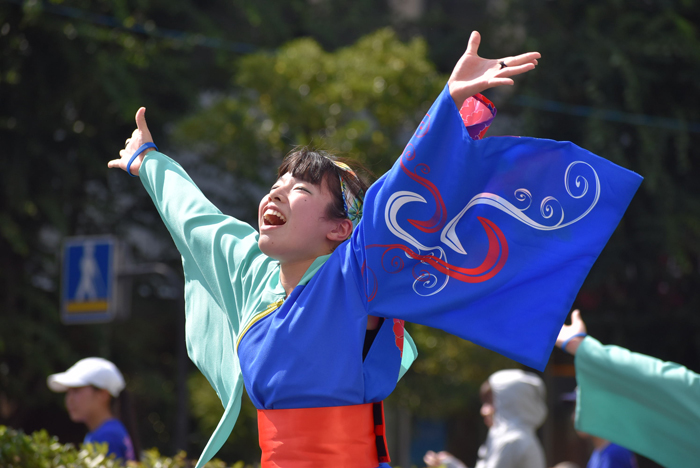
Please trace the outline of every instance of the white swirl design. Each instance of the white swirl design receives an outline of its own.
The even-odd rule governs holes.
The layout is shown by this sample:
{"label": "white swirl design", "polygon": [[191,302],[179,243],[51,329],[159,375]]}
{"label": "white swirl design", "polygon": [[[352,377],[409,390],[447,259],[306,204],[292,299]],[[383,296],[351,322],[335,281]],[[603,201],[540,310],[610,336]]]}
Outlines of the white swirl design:
{"label": "white swirl design", "polygon": [[557,230],[574,224],[586,216],[597,205],[600,195],[600,182],[596,170],[589,164],[582,161],[575,161],[567,167],[564,177],[564,184],[568,195],[575,199],[579,199],[587,194],[589,187],[588,179],[580,175],[576,176],[575,183],[577,188],[583,187],[580,194],[576,195],[571,192],[570,181],[570,175],[572,168],[578,164],[582,164],[590,168],[595,179],[595,195],[593,201],[584,213],[572,220],[564,223],[565,215],[562,205],[555,197],[548,196],[543,199],[540,205],[541,216],[547,220],[553,217],[555,210],[551,204],[556,203],[561,211],[561,215],[555,224],[549,225],[538,223],[524,213],[531,206],[532,194],[526,189],[522,188],[515,190],[515,198],[520,202],[529,201],[528,205],[524,208],[520,209],[501,196],[490,193],[481,193],[474,196],[461,212],[446,225],[441,234],[441,241],[460,254],[466,255],[467,251],[463,247],[456,233],[456,226],[467,211],[475,205],[486,205],[491,206],[505,213],[535,229],[545,231]]}
{"label": "white swirl design", "polygon": [[529,205],[519,210],[523,211],[527,210],[531,205],[532,201],[532,195],[529,191],[529,190],[522,188],[518,189],[514,192],[515,197],[518,201],[522,202],[527,200]]}
{"label": "white swirl design", "polygon": [[[575,161],[567,167],[564,177],[564,184],[567,194],[573,199],[582,199],[589,191],[589,181],[581,175],[576,176],[574,181],[578,194],[572,193],[570,183],[571,171],[576,165],[583,164],[592,171],[595,182],[595,195],[590,205],[579,217],[565,223],[564,208],[557,198],[550,196],[544,197],[539,206],[539,211],[542,218],[546,220],[552,219],[556,213],[561,212],[555,224],[546,224],[538,223],[524,213],[532,207],[533,197],[529,189],[521,188],[514,191],[515,202],[525,206],[519,208],[501,196],[491,193],[481,193],[474,196],[458,215],[453,218],[443,229],[440,238],[442,242],[458,253],[467,255],[456,233],[456,226],[468,210],[477,205],[489,205],[511,216],[521,222],[537,230],[550,231],[570,226],[585,217],[598,203],[600,195],[600,181],[596,171],[590,164],[582,161]],[[412,246],[418,255],[432,255],[447,262],[446,251],[440,246],[425,246],[401,227],[397,219],[398,213],[405,204],[414,202],[427,203],[424,197],[416,193],[408,191],[400,191],[391,195],[387,203],[385,213],[385,221],[388,228],[395,236]],[[445,275],[445,280],[441,284],[435,274],[425,271],[413,282],[413,290],[421,296],[432,296],[443,290],[451,277]],[[412,258],[405,252],[406,258]]]}
{"label": "white swirl design", "polygon": [[[385,212],[385,221],[388,228],[392,233],[415,248],[416,253],[426,252],[434,256],[434,252],[439,252],[438,258],[447,262],[445,252],[440,246],[429,247],[422,244],[407,232],[401,228],[397,219],[397,213],[404,204],[414,202],[427,203],[424,197],[412,192],[404,191],[400,191],[391,195],[387,202],[387,206]],[[422,292],[418,285],[426,289],[432,290],[438,285],[438,280],[435,275],[426,272],[420,276],[414,281],[413,288],[416,293],[422,296],[431,296],[440,292],[446,285],[450,277],[446,275],[444,283],[437,289],[428,293]],[[406,253],[406,258],[410,258]]]}

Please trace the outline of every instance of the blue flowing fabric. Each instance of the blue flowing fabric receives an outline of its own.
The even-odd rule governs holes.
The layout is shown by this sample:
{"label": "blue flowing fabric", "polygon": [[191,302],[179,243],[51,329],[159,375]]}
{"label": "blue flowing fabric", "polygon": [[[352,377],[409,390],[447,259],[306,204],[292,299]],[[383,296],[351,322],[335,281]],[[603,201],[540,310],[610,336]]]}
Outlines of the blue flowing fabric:
{"label": "blue flowing fabric", "polygon": [[[218,211],[202,194],[178,164],[158,152],[149,152],[140,170],[141,178],[183,257],[186,282],[187,343],[189,355],[217,391],[226,411],[197,465],[202,467],[225,442],[238,416],[243,386],[259,409],[298,408],[349,405],[380,401],[389,395],[416,355],[416,350],[403,325],[403,320],[439,328],[538,369],[544,369],[558,332],[587,273],[615,229],[642,178],[570,143],[515,137],[474,138],[445,87],[392,169],[375,183],[366,194],[362,218],[351,237],[328,256],[317,259],[288,298],[279,280],[279,264],[259,251],[255,229]],[[368,315],[386,318],[366,357],[362,355]]]}
{"label": "blue flowing fabric", "polygon": [[369,314],[437,327],[542,371],[546,365],[558,333],[589,270],[614,231],[643,178],[569,142],[517,137],[494,137],[472,140],[446,86],[392,169],[368,190],[361,227],[352,236],[352,248],[363,269]]}

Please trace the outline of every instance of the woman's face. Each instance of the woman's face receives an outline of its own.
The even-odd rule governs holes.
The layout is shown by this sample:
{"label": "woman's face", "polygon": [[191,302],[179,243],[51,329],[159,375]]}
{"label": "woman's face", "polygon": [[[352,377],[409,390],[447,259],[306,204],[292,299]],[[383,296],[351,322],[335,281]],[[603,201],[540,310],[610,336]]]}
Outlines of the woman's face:
{"label": "woman's face", "polygon": [[332,202],[332,197],[325,184],[316,185],[296,178],[287,172],[272,187],[269,194],[260,201],[258,217],[260,232],[258,243],[261,250],[266,255],[283,263],[313,259],[331,252],[335,242],[332,238],[332,232],[342,220],[333,220],[328,218],[328,207]]}
{"label": "woman's face", "polygon": [[105,395],[106,391],[95,388],[91,386],[83,386],[85,387],[70,388],[67,390],[65,398],[66,407],[70,418],[73,422],[85,423],[91,416],[102,409],[104,405],[109,403],[107,398],[107,403],[105,403],[106,396]]}

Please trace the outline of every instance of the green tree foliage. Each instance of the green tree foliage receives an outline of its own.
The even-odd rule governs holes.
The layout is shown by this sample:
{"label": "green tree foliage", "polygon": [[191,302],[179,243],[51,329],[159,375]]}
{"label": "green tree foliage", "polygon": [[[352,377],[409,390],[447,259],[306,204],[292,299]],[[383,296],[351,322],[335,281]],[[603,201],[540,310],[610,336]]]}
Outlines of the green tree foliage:
{"label": "green tree foliage", "polygon": [[473,408],[479,399],[479,387],[496,370],[507,368],[520,368],[519,364],[498,354],[449,334],[428,327],[411,324],[406,325],[419,350],[419,358],[400,382],[394,394],[390,397],[389,401],[409,408],[413,414],[428,418],[446,418],[460,411]]}
{"label": "green tree foliage", "polygon": [[308,38],[291,41],[274,54],[262,53],[248,55],[240,60],[234,80],[237,86],[228,93],[213,97],[206,107],[180,124],[175,133],[179,147],[191,149],[219,161],[239,176],[269,183],[274,175],[264,169],[277,162],[295,145],[314,143],[337,150],[356,159],[377,172],[385,172],[401,152],[407,139],[445,83],[446,77],[439,75],[426,57],[425,43],[418,38],[403,44],[390,29],[384,29],[363,38],[354,45],[332,52],[325,52],[317,42]]}
{"label": "green tree foliage", "polygon": [[[245,220],[254,221],[254,208],[282,155],[297,144],[314,143],[359,159],[379,176],[394,161],[465,47],[471,29],[483,34],[482,54],[498,57],[535,49],[544,54],[537,71],[518,81],[515,89],[489,95],[500,108],[492,133],[514,133],[572,141],[645,176],[647,180],[577,298],[594,336],[700,369],[700,322],[694,286],[699,279],[697,163],[699,92],[694,80],[700,70],[699,7],[686,0],[659,2],[594,1],[582,3],[427,0],[417,20],[396,19],[387,2],[308,0],[163,1],[87,0],[20,1],[0,0],[0,145],[4,162],[0,177],[0,422],[31,430],[44,427],[70,441],[80,441],[85,428],[67,423],[60,396],[45,391],[45,375],[64,369],[85,355],[103,355],[122,367],[137,398],[143,444],[172,451],[170,432],[174,426],[176,325],[173,292],[157,281],[137,282],[131,319],[107,326],[65,327],[58,322],[59,242],[66,235],[115,233],[134,248],[136,261],[170,261],[176,267],[179,258],[140,185],[122,174],[108,174],[105,165],[132,131],[134,109],[146,105],[150,127],[161,149],[176,156],[204,156],[189,171],[227,169],[238,183],[225,185],[239,196],[235,210]],[[410,328],[423,355],[392,397],[413,410],[449,414],[475,403],[477,385],[495,368],[514,364],[468,343],[422,327]],[[583,116],[518,105],[517,95],[679,121],[679,129],[606,120],[595,113]],[[216,400],[211,395],[192,405],[201,429],[192,445],[200,448],[209,435]],[[201,397],[202,380],[191,384],[192,393]],[[392,23],[398,33],[382,28]]]}
{"label": "green tree foliage", "polygon": [[[191,374],[188,383],[190,398],[190,406],[193,418],[197,421],[197,430],[194,437],[198,437],[197,446],[203,447],[217,426],[224,412],[224,408],[217,394],[203,375],[199,372]],[[218,457],[227,460],[241,459],[251,462],[256,462],[260,460],[261,452],[258,441],[257,418],[257,411],[244,392],[242,407],[237,422],[227,442],[219,452]]]}
{"label": "green tree foliage", "polygon": [[[192,461],[187,459],[185,452],[180,452],[174,457],[163,457],[156,448],[145,451],[140,462],[127,462],[115,459],[113,455],[107,455],[107,444],[86,444],[78,448],[70,444],[61,444],[57,437],[49,435],[45,430],[37,431],[29,435],[0,425],[0,466],[7,468],[58,468],[62,467],[75,468],[121,468],[127,466],[131,468],[187,468],[193,466]],[[228,466],[219,460],[215,459],[207,463],[206,468],[224,468]],[[230,466],[234,468],[244,468],[248,467],[242,462],[238,462]]]}
{"label": "green tree foliage", "polygon": [[[222,32],[211,18],[237,17],[228,2],[210,2],[206,11],[189,1],[132,4],[122,1],[39,3],[41,2],[0,2],[0,138],[4,168],[0,176],[0,422],[31,430],[46,427],[75,443],[83,438],[84,427],[68,423],[60,397],[46,390],[45,376],[65,369],[80,358],[94,354],[113,359],[129,378],[129,387],[136,392],[144,444],[172,450],[170,432],[174,424],[175,324],[171,303],[137,297],[132,321],[102,326],[63,326],[59,320],[59,255],[61,238],[71,235],[113,233],[133,244],[133,233],[147,232],[147,247],[137,252],[137,260],[176,259],[173,253],[159,257],[158,238],[167,239],[140,186],[127,179],[107,176],[106,162],[116,153],[133,129],[133,112],[140,104],[149,105],[151,126],[161,134],[163,125],[186,112],[198,98],[197,89],[222,87],[228,77],[218,63],[220,50],[199,47],[187,38],[169,39],[128,31],[127,27],[139,23],[152,30],[162,26],[221,36]],[[104,15],[116,25],[103,24]],[[152,290],[166,285],[146,285]]]}
{"label": "green tree foliage", "polygon": [[[4,1],[0,3],[0,138],[4,164],[0,184],[0,421],[30,430],[45,427],[71,442],[81,441],[85,427],[67,422],[61,396],[46,391],[45,377],[64,369],[83,356],[99,355],[112,359],[123,371],[136,398],[142,444],[171,451],[176,397],[173,382],[177,344],[174,301],[167,285],[154,280],[136,282],[131,319],[109,325],[65,326],[59,322],[60,242],[64,236],[114,233],[132,247],[136,261],[170,261],[177,266],[178,256],[139,184],[120,174],[108,174],[104,163],[113,157],[133,128],[133,111],[141,105],[148,106],[149,124],[163,150],[171,147],[167,124],[186,114],[204,96],[232,92],[228,85],[237,61],[240,40],[268,50],[296,36],[316,35],[326,47],[346,45],[387,22],[387,9],[369,1],[319,5],[304,1],[250,2],[209,2],[205,5],[189,1],[135,3],[121,0],[77,1]],[[280,144],[262,137],[245,157],[263,160],[269,150],[282,152]],[[374,106],[383,105],[380,97],[391,92],[378,81]],[[244,165],[235,173],[266,179]],[[342,118],[359,120],[343,109]],[[200,449],[208,433],[195,444]],[[361,128],[357,137],[369,138]],[[411,52],[425,47],[417,42]],[[372,87],[379,72],[370,77]],[[326,54],[316,45],[318,56]]]}

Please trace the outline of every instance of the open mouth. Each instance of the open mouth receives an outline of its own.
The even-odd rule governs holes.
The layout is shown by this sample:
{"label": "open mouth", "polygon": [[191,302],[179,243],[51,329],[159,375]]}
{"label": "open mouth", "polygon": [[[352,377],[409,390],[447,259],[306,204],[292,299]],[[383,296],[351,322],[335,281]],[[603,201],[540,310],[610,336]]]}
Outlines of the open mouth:
{"label": "open mouth", "polygon": [[265,225],[276,226],[280,226],[286,224],[286,217],[279,212],[273,209],[267,209],[263,215],[263,220]]}

